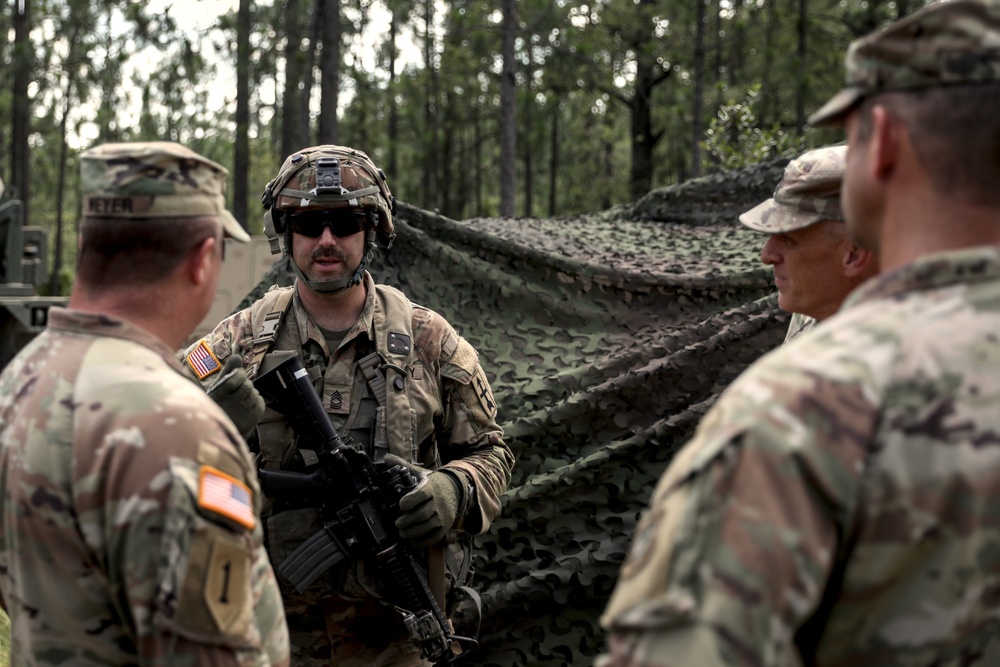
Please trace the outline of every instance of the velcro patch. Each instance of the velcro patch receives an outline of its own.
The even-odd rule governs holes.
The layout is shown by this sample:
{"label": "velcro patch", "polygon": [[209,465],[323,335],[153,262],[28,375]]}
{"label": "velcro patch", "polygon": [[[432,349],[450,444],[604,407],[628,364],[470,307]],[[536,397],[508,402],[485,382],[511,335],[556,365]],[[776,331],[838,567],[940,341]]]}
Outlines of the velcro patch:
{"label": "velcro patch", "polygon": [[405,355],[409,354],[410,350],[410,337],[404,334],[393,332],[389,332],[387,338],[387,345],[388,351],[396,354]]}
{"label": "velcro patch", "polygon": [[221,370],[222,366],[215,354],[209,347],[203,338],[198,344],[188,355],[186,359],[189,365],[201,381],[219,370]]}
{"label": "velcro patch", "polygon": [[253,507],[253,497],[251,489],[241,481],[215,468],[203,465],[200,469],[199,476],[198,503],[199,507],[232,520],[249,529],[253,529],[256,523],[256,518]]}

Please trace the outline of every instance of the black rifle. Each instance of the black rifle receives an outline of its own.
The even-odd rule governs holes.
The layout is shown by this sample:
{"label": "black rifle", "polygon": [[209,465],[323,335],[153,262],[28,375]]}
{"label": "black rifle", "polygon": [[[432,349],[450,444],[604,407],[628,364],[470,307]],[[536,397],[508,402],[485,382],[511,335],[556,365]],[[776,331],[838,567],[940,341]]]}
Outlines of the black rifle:
{"label": "black rifle", "polygon": [[321,512],[324,527],[300,545],[276,567],[278,573],[301,592],[328,570],[348,558],[374,556],[388,585],[387,598],[401,614],[405,625],[425,658],[441,665],[451,663],[463,652],[461,643],[476,645],[475,639],[456,636],[417,563],[413,548],[399,537],[394,521],[400,516],[399,499],[421,482],[406,466],[376,467],[368,455],[356,447],[343,443],[323,407],[320,399],[298,356],[292,355],[254,380],[254,385],[285,417],[299,436],[320,445],[318,469],[310,473],[259,470],[262,491],[269,497],[312,500]]}

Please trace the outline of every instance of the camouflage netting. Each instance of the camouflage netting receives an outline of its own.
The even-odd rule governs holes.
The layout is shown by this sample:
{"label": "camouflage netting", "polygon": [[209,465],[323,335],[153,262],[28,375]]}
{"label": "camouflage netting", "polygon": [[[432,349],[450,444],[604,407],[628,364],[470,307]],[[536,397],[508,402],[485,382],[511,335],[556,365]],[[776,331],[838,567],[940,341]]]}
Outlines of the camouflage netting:
{"label": "camouflage netting", "polygon": [[[479,351],[501,409],[499,420],[518,460],[502,513],[487,536],[479,538],[476,587],[484,597],[481,648],[470,664],[510,667],[516,665],[589,665],[604,646],[597,620],[613,587],[637,519],[665,465],[721,391],[747,365],[782,341],[788,318],[776,308],[771,272],[758,261],[763,237],[740,226],[736,215],[770,196],[787,159],[745,171],[708,177],[651,193],[632,207],[589,216],[557,219],[479,219],[457,222],[401,204],[397,223],[398,237],[389,257],[376,258],[375,280],[399,286],[415,301],[441,312]],[[279,264],[264,283],[290,284],[290,276]]]}

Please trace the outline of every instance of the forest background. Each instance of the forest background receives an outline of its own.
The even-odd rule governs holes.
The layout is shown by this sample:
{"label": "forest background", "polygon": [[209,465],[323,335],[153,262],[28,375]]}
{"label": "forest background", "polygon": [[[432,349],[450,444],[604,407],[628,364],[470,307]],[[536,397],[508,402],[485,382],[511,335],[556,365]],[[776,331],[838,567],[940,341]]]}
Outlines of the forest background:
{"label": "forest background", "polygon": [[806,117],[843,84],[843,56],[849,41],[925,4],[922,0],[384,0],[232,0],[232,9],[213,17],[226,3],[189,1],[135,2],[116,0],[11,0],[0,9],[0,26],[7,38],[0,48],[0,148],[0,177],[24,199],[27,223],[49,229],[49,294],[66,294],[72,281],[79,210],[78,153],[96,143],[161,139],[182,142],[231,169],[230,208],[252,233],[261,233],[259,194],[286,155],[314,143],[338,143],[365,150],[387,174],[396,199],[458,219],[489,216],[557,217],[595,211],[637,200],[651,189],[842,138],[806,128]]}

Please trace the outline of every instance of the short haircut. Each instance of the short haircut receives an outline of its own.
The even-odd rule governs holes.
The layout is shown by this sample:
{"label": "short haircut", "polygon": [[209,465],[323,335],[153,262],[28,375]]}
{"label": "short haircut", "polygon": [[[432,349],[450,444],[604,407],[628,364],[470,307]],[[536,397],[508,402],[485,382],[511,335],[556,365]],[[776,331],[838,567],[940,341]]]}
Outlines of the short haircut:
{"label": "short haircut", "polygon": [[167,218],[133,219],[88,217],[83,220],[80,233],[81,241],[75,277],[93,291],[105,291],[122,287],[155,285],[167,278],[180,266],[194,248],[209,238],[215,238],[222,242],[222,226],[218,218],[205,216],[190,218]]}
{"label": "short haircut", "polygon": [[912,145],[934,188],[941,195],[953,196],[969,203],[983,206],[1000,207],[1000,94],[1000,83],[927,88],[919,90],[884,93],[866,99],[859,110],[858,139],[866,143],[872,132],[871,108],[877,104],[884,106],[889,113],[901,119],[908,129]]}

